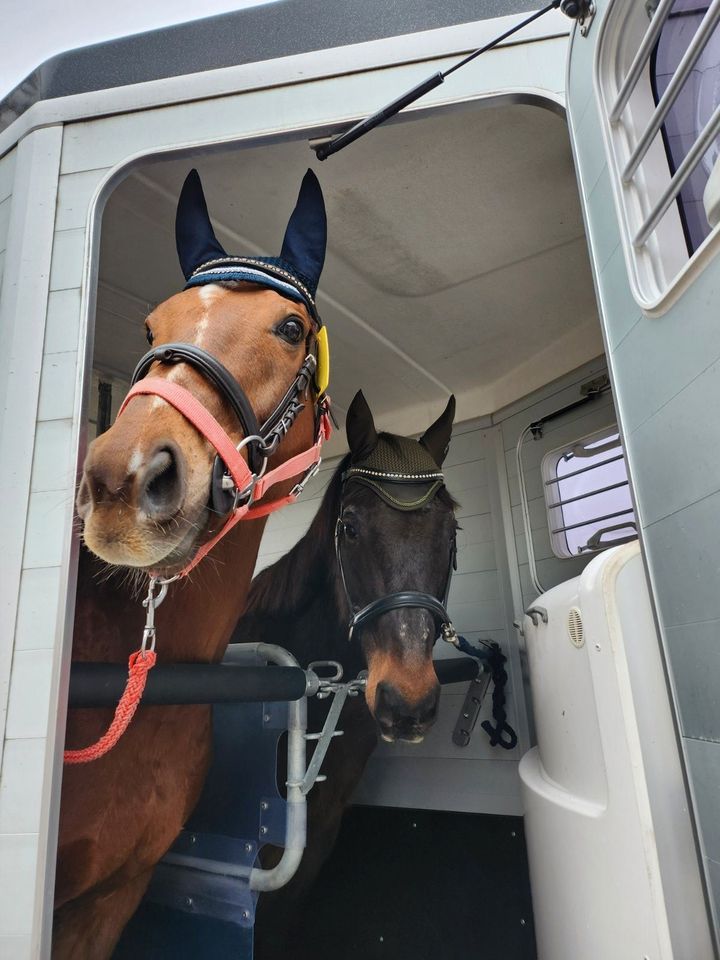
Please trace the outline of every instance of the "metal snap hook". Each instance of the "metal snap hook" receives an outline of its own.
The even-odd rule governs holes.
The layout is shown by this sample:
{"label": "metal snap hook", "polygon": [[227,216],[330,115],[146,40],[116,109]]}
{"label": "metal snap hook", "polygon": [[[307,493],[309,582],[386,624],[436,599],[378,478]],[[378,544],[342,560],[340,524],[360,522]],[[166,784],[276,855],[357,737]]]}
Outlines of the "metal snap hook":
{"label": "metal snap hook", "polygon": [[154,652],[156,643],[155,611],[162,603],[167,595],[169,584],[177,580],[178,576],[167,578],[158,578],[150,576],[147,597],[141,603],[146,609],[146,617],[141,648],[143,658],[148,650]]}

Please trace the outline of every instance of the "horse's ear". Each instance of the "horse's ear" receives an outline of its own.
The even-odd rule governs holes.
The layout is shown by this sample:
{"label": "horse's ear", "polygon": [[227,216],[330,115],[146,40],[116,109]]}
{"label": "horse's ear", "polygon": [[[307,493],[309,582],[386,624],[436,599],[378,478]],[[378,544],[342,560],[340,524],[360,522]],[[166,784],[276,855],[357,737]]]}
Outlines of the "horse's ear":
{"label": "horse's ear", "polygon": [[360,389],[356,394],[351,403],[346,415],[346,431],[350,450],[353,461],[360,461],[366,458],[374,449],[378,441],[378,437],[372,414],[362,391]]}
{"label": "horse's ear", "polygon": [[228,256],[217,239],[212,227],[200,178],[197,170],[193,169],[188,175],[182,188],[177,207],[175,228],[177,249],[180,263],[185,278],[189,279],[196,268],[211,260]]}
{"label": "horse's ear", "polygon": [[427,429],[420,439],[420,443],[427,449],[438,466],[442,465],[447,454],[451,437],[456,404],[454,395],[451,395],[445,409],[438,419]]}
{"label": "horse's ear", "polygon": [[316,289],[324,263],[327,237],[327,222],[323,194],[317,178],[313,171],[308,169],[303,179],[295,208],[288,223],[280,256],[294,266],[310,284],[313,294]]}

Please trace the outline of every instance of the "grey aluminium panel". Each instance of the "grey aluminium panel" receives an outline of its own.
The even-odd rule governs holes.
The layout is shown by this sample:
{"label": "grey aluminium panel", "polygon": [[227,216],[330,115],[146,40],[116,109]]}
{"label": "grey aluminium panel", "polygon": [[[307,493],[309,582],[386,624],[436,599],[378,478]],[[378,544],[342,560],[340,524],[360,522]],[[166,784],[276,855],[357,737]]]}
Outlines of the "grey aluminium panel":
{"label": "grey aluminium panel", "polygon": [[332,0],[281,0],[60,53],[41,64],[0,102],[0,132],[38,101],[267,60],[502,16],[534,9],[534,4],[528,0],[451,0],[439,4],[430,0],[408,0],[390,4],[383,0]]}
{"label": "grey aluminium panel", "polygon": [[686,737],[720,742],[720,688],[717,683],[717,676],[720,669],[720,646],[717,641],[720,636],[720,619],[715,619],[666,627],[665,631],[669,657],[675,679],[682,731]]}
{"label": "grey aluminium panel", "polygon": [[[597,25],[586,39],[576,34],[571,47],[568,71],[568,115],[591,246],[591,255],[609,364],[639,519],[643,547],[665,659],[669,691],[676,713],[679,752],[684,759],[688,791],[698,843],[699,865],[705,868],[709,913],[714,919],[716,938],[720,913],[720,805],[720,748],[715,693],[720,687],[720,457],[715,417],[719,393],[720,326],[717,321],[717,304],[720,293],[720,263],[710,260],[676,300],[660,316],[648,317],[633,298],[602,130],[603,119],[592,86],[595,46],[603,40],[603,26],[610,0],[598,0]],[[686,905],[679,901],[668,903],[669,914],[681,917]]]}

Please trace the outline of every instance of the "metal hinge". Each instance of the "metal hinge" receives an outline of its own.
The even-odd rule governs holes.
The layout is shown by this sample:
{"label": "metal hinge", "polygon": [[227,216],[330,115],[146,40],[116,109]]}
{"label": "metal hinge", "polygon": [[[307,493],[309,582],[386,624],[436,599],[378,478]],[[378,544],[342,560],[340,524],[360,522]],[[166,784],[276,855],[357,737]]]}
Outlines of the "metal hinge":
{"label": "metal hinge", "polygon": [[577,21],[581,36],[585,37],[587,36],[596,11],[595,4],[590,0],[562,0],[560,7],[561,12],[570,18]]}

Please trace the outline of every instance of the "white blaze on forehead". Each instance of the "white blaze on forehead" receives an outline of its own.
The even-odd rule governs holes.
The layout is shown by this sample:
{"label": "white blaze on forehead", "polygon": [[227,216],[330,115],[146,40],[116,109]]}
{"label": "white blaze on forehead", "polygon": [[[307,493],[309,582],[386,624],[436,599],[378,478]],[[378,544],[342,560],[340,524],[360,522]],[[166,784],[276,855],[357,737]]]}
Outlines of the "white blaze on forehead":
{"label": "white blaze on forehead", "polygon": [[203,313],[197,325],[194,344],[201,347],[204,336],[208,327],[211,307],[214,302],[224,295],[226,291],[218,285],[212,284],[200,286],[198,290],[204,309]]}
{"label": "white blaze on forehead", "polygon": [[211,301],[217,299],[225,290],[217,284],[210,283],[208,284],[202,285],[197,288],[200,298],[204,301]]}
{"label": "white blaze on forehead", "polygon": [[[209,324],[210,310],[212,304],[223,296],[227,292],[217,284],[208,284],[195,288],[199,296],[204,308],[196,327],[193,343],[199,347],[203,347],[203,340]],[[169,372],[166,378],[169,382],[175,380],[181,373],[179,366],[174,366]],[[155,398],[151,407],[151,411],[160,406],[164,401],[160,398]]]}

